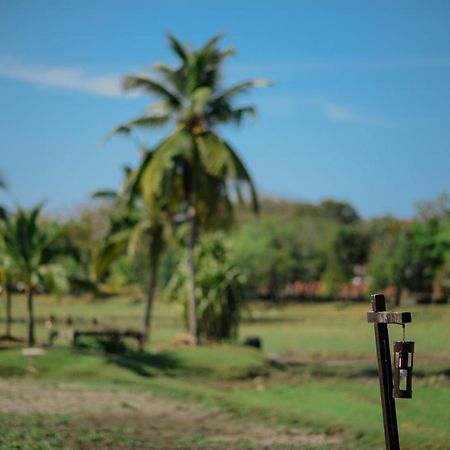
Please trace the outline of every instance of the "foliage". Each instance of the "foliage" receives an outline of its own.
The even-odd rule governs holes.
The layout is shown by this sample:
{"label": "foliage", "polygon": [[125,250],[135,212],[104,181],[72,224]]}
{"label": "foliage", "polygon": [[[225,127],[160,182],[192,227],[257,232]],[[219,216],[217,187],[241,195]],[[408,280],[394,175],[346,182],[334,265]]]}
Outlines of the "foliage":
{"label": "foliage", "polygon": [[355,224],[347,225],[345,220],[327,212],[332,202],[328,201],[324,209],[323,204],[317,205],[299,204],[297,208],[292,207],[295,203],[280,202],[277,208],[275,201],[269,204],[269,213],[264,207],[267,201],[262,203],[261,220],[247,221],[238,231],[232,234],[231,241],[236,261],[241,261],[249,282],[248,287],[253,296],[264,292],[275,301],[285,287],[298,281],[308,283],[323,279],[333,286],[341,282],[347,282],[352,277],[355,264],[365,264],[370,243],[368,234],[361,225]]}
{"label": "foliage", "polygon": [[360,227],[353,225],[343,225],[338,228],[329,245],[327,253],[326,266],[323,278],[326,283],[328,293],[334,295],[339,294],[339,283],[349,283],[354,274],[354,269],[356,265],[364,265],[367,263],[370,244],[370,238],[365,230]]}
{"label": "foliage", "polygon": [[[197,309],[199,328],[199,336],[209,339],[218,340],[234,338],[237,336],[237,331],[241,316],[241,310],[243,306],[243,279],[240,269],[229,260],[227,245],[222,233],[210,233],[202,236],[196,248],[195,256],[196,272],[196,285],[198,302]],[[170,280],[166,289],[166,295],[170,298],[185,298],[187,278],[184,264],[180,264]]]}
{"label": "foliage", "polygon": [[[116,283],[121,281],[125,285],[131,281],[136,281],[140,279],[132,276],[132,271],[141,275],[140,282],[144,277],[147,282],[147,298],[144,315],[144,335],[148,341],[150,334],[150,323],[154,297],[157,286],[159,263],[166,241],[161,215],[156,211],[137,206],[137,192],[133,188],[128,192],[131,169],[125,172],[122,192],[108,192],[106,197],[112,199],[114,208],[114,213],[110,215],[109,229],[103,239],[99,257],[99,267],[104,272],[109,271],[109,279]],[[96,197],[105,197],[105,192],[95,194]],[[148,276],[142,276],[144,271],[148,271]]]}
{"label": "foliage", "polygon": [[57,260],[65,249],[57,244],[65,231],[55,222],[44,224],[39,222],[42,204],[27,211],[19,207],[14,215],[5,217],[2,229],[4,255],[8,262],[7,266],[13,271],[15,279],[23,284],[28,295],[28,342],[30,346],[34,344],[34,326],[33,295],[40,288],[51,290],[63,290],[67,285],[67,274],[63,265],[58,264]]}
{"label": "foliage", "polygon": [[63,290],[67,285],[66,273],[63,267],[56,263],[56,259],[61,256],[61,250],[58,246],[58,242],[66,231],[55,222],[44,224],[39,223],[42,206],[40,205],[27,211],[19,207],[15,215],[8,217],[4,222],[4,226],[2,230],[5,252],[15,269],[17,279],[25,285],[27,290],[33,291],[40,287],[47,288],[51,290]]}
{"label": "foliage", "polygon": [[251,190],[253,201],[256,205],[256,194],[248,172],[231,146],[214,132],[215,125],[230,122],[240,123],[245,116],[255,114],[254,106],[234,106],[234,98],[254,87],[268,84],[260,80],[246,81],[228,88],[221,87],[221,63],[235,51],[229,48],[222,50],[217,47],[221,36],[212,37],[201,49],[193,49],[169,35],[169,42],[179,61],[179,67],[172,68],[164,64],[155,64],[156,79],[144,74],[126,76],[123,88],[144,90],[160,99],[149,108],[151,113],[125,123],[113,130],[112,134],[129,133],[136,128],[151,127],[174,124],[175,128],[155,149],[145,152],[141,164],[133,175],[135,184],[142,193],[144,201],[149,208],[162,208],[174,213],[187,210],[189,206],[193,206],[201,223],[215,224],[218,211],[226,212],[230,210],[229,188],[234,187],[238,198],[242,197],[241,184],[247,184]]}
{"label": "foliage", "polygon": [[396,302],[399,303],[402,291],[406,290],[431,297],[433,286],[437,284],[448,290],[448,282],[450,246],[450,219],[450,207],[442,203],[442,196],[433,203],[421,204],[419,208],[417,221],[394,226],[387,227],[382,231],[373,248],[369,268],[372,279],[373,288],[378,289],[391,285],[397,288]]}
{"label": "foliage", "polygon": [[437,284],[442,287],[444,291],[444,295],[450,293],[450,221],[447,221],[447,226],[442,226],[437,234],[436,239],[436,251],[442,255],[442,263],[441,267],[437,270],[436,279]]}
{"label": "foliage", "polygon": [[319,216],[344,225],[354,224],[360,220],[359,216],[356,210],[352,205],[347,202],[339,201],[331,199],[327,199],[319,203],[319,204],[316,208],[316,214]]}
{"label": "foliage", "polygon": [[254,295],[266,292],[268,296],[275,300],[279,297],[280,290],[288,283],[302,278],[306,279],[315,270],[316,262],[315,254],[311,250],[311,245],[302,247],[301,221],[297,220],[287,221],[283,217],[272,216],[260,220],[256,220],[243,226],[240,230],[232,235],[231,242],[234,261],[240,265],[246,275],[248,293]]}
{"label": "foliage", "polygon": [[[432,287],[436,295],[446,298],[450,284],[449,255],[450,229],[449,208],[443,195],[434,201],[422,204],[416,218],[408,220],[389,217],[378,217],[367,220],[359,219],[358,213],[348,203],[327,201],[317,204],[311,204],[263,198],[260,220],[253,219],[240,209],[238,219],[239,229],[231,233],[230,239],[233,258],[241,262],[247,280],[246,287],[248,296],[266,295],[274,299],[289,294],[289,287],[297,282],[323,281],[328,295],[350,295],[350,286],[356,278],[364,283],[368,276],[372,291],[393,287],[397,290],[397,296],[408,291],[409,295],[422,294],[430,295]],[[354,211],[348,215],[335,212],[343,210]],[[318,293],[316,285],[314,293]]]}

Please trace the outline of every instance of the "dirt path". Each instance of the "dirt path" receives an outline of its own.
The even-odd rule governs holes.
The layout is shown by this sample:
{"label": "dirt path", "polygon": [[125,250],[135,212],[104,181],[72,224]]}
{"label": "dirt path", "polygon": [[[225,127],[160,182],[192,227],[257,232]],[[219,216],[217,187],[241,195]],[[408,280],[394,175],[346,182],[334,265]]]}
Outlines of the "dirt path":
{"label": "dirt path", "polygon": [[[8,426],[4,421],[4,426],[21,428],[37,426],[38,430],[47,429],[56,441],[64,444],[64,448],[79,449],[130,449],[139,448],[164,450],[169,449],[293,449],[328,448],[334,448],[337,443],[337,438],[320,434],[311,434],[299,429],[283,429],[270,427],[259,423],[195,405],[164,399],[147,394],[125,392],[121,390],[93,390],[71,384],[25,381],[0,380],[0,410],[3,418],[7,418]],[[7,448],[6,443],[0,440],[0,448]],[[34,448],[41,448],[39,444]]]}

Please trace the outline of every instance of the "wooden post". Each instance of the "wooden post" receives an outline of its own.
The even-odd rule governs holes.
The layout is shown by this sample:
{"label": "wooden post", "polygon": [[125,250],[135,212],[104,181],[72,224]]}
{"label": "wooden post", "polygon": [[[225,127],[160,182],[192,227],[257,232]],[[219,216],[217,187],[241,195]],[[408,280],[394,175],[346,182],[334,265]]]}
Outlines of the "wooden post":
{"label": "wooden post", "polygon": [[[398,450],[400,449],[396,411],[395,400],[393,396],[393,382],[391,360],[388,330],[388,321],[384,322],[375,322],[374,326],[379,375],[380,388],[382,409],[383,413],[384,427],[386,447],[387,450]],[[381,294],[371,295],[372,305],[373,312],[386,312],[385,297]]]}

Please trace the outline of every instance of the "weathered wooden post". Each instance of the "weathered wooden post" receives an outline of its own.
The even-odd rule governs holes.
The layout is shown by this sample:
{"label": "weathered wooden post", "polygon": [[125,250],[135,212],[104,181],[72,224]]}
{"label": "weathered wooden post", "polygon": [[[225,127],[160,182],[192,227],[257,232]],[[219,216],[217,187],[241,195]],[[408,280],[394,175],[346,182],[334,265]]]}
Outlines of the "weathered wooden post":
{"label": "weathered wooden post", "polygon": [[[367,319],[369,323],[374,323],[375,338],[378,364],[381,400],[383,415],[386,450],[399,450],[400,448],[394,393],[393,378],[390,349],[388,328],[388,324],[396,324],[404,326],[411,321],[411,312],[394,312],[386,311],[385,298],[382,294],[371,295],[372,305],[372,311],[367,313]],[[401,396],[404,398],[411,398],[412,394],[411,384],[412,368],[412,353],[414,349],[414,343],[408,342],[397,342],[395,346],[395,350],[404,349],[407,356],[406,362],[402,362],[401,356],[396,361],[396,392],[398,392],[398,381],[400,377],[407,376],[408,384],[408,392],[409,396]],[[409,364],[409,354],[411,354],[410,366]],[[398,344],[408,344],[402,346]]]}

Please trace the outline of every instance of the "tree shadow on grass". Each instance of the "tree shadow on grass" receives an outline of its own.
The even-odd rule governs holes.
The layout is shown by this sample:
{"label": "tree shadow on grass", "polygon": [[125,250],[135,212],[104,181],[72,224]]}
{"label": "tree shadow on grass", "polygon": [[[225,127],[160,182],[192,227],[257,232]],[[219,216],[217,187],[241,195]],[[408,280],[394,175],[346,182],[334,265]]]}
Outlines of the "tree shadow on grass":
{"label": "tree shadow on grass", "polygon": [[0,336],[0,351],[5,350],[17,348],[24,345],[25,340],[23,339],[14,337],[14,336],[13,336],[4,335]]}
{"label": "tree shadow on grass", "polygon": [[193,362],[189,363],[189,359],[184,359],[171,350],[166,350],[158,352],[149,352],[137,350],[129,345],[128,341],[122,338],[85,338],[78,340],[76,351],[82,353],[99,355],[103,356],[108,364],[114,365],[128,370],[142,377],[166,376],[173,377],[181,375],[185,376],[194,375],[206,375],[210,373],[211,369],[202,365],[201,361]]}
{"label": "tree shadow on grass", "polygon": [[201,366],[190,366],[185,364],[180,358],[169,352],[151,353],[147,352],[127,351],[128,352],[117,354],[105,354],[107,362],[129,370],[142,377],[152,377],[164,375],[164,376],[175,377],[179,375],[206,375],[210,372],[209,368]]}
{"label": "tree shadow on grass", "polygon": [[152,377],[161,374],[167,375],[175,372],[180,369],[180,360],[172,355],[165,353],[157,353],[157,354],[142,352],[133,352],[129,351],[121,354],[106,354],[105,357],[108,363],[130,370],[140,376],[145,377]]}

